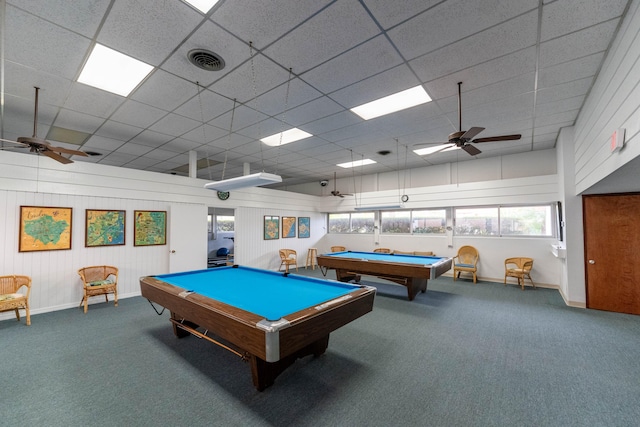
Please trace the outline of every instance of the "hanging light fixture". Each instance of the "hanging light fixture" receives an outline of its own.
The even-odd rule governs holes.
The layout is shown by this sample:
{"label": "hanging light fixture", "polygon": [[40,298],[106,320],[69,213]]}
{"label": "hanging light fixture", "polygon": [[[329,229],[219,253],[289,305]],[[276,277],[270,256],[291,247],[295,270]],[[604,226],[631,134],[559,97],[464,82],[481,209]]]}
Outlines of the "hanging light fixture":
{"label": "hanging light fixture", "polygon": [[[224,179],[224,173],[226,166],[227,158],[225,153],[225,163],[223,169],[223,175],[221,180],[212,182],[205,184],[204,188],[221,192],[226,192],[237,189],[267,185],[282,182],[281,176],[264,172],[260,172],[228,179]],[[229,146],[232,132],[233,120],[235,109],[235,99],[234,101],[234,108],[232,114],[231,123],[229,131]],[[250,58],[252,71],[254,70],[253,59],[254,55],[253,53],[252,42],[250,42]],[[253,76],[254,98],[257,98],[255,79],[255,73]]]}

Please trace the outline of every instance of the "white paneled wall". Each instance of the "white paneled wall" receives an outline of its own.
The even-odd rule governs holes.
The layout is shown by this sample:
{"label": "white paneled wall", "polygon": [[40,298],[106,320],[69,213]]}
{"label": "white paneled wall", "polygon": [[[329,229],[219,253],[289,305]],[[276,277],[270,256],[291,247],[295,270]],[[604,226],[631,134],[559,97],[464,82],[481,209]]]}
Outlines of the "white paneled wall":
{"label": "white paneled wall", "polygon": [[[146,275],[167,273],[168,257],[167,245],[157,246],[133,247],[133,210],[168,210],[169,204],[163,201],[143,201],[115,198],[0,190],[0,216],[4,219],[0,223],[0,241],[5,243],[3,247],[3,255],[0,261],[0,274],[17,274],[30,276],[32,280],[32,289],[30,299],[31,311],[35,314],[42,312],[77,306],[82,298],[82,287],[77,271],[81,267],[95,265],[113,265],[119,268],[119,295],[124,298],[134,295],[139,295],[139,277]],[[72,248],[68,250],[25,252],[18,252],[20,206],[72,207]],[[85,248],[85,221],[86,209],[126,210],[126,242],[125,246],[95,247]],[[3,313],[1,318],[12,317],[12,313]],[[103,301],[100,297],[89,301]]]}
{"label": "white paneled wall", "polygon": [[[242,207],[235,210],[236,229],[235,252],[235,263],[259,268],[275,270],[279,268],[280,260],[278,253],[279,249],[293,249],[297,251],[299,267],[304,267],[308,249],[312,247],[318,248],[319,243],[326,232],[326,214],[311,211],[274,208],[258,208]],[[292,217],[310,217],[310,238],[282,238],[282,226],[280,222],[280,239],[264,240],[263,221],[265,216],[279,216],[281,222],[283,216]]]}
{"label": "white paneled wall", "polygon": [[[582,193],[623,165],[640,155],[640,79],[640,44],[637,39],[640,34],[640,0],[633,0],[617,36],[576,122],[575,129],[575,172],[577,194]],[[617,127],[626,129],[626,145],[620,152],[610,153],[609,142],[612,134]]]}

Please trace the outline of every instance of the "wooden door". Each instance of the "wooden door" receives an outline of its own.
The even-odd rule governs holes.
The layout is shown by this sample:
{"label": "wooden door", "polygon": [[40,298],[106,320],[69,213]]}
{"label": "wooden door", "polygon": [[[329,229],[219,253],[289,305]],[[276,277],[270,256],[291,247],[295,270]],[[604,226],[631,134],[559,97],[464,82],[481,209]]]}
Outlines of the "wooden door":
{"label": "wooden door", "polygon": [[583,200],[587,301],[587,308],[626,313],[640,314],[640,194],[584,196]]}

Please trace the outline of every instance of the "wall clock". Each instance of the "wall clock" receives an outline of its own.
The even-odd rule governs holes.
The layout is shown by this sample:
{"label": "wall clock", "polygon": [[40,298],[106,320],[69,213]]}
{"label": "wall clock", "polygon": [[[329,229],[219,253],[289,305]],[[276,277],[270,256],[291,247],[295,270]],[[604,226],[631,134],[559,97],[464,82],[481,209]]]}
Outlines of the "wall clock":
{"label": "wall clock", "polygon": [[229,192],[225,192],[219,191],[218,190],[217,195],[220,200],[226,200],[229,198],[230,194]]}

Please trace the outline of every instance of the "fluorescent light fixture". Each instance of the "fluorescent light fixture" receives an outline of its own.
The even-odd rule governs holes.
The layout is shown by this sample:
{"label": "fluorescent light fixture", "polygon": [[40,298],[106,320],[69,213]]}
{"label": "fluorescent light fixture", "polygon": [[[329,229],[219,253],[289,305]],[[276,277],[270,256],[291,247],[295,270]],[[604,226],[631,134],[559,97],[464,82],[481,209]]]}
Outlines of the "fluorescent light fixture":
{"label": "fluorescent light fixture", "polygon": [[307,138],[313,136],[313,135],[302,130],[297,128],[293,128],[286,131],[269,136],[261,139],[261,141],[270,146],[277,146],[286,144]]}
{"label": "fluorescent light fixture", "polygon": [[205,185],[204,188],[224,192],[242,188],[259,186],[282,182],[281,176],[264,172],[257,173],[224,180],[211,182]]}
{"label": "fluorescent light fixture", "polygon": [[355,207],[356,212],[357,211],[365,211],[384,210],[395,209],[404,208],[404,204],[397,204],[396,205],[392,205],[370,206],[361,206]]}
{"label": "fluorescent light fixture", "polygon": [[351,111],[358,115],[365,120],[367,120],[402,110],[431,101],[430,97],[421,85],[415,87],[387,96],[351,109]]}
{"label": "fluorescent light fixture", "polygon": [[414,153],[421,156],[426,155],[433,154],[439,152],[443,152],[452,151],[460,149],[460,147],[453,145],[449,146],[438,145],[430,147],[429,147],[413,150]]}
{"label": "fluorescent light fixture", "polygon": [[349,168],[366,165],[378,163],[376,161],[369,159],[362,159],[364,160],[360,160],[356,161],[337,164],[337,166],[344,168]]}
{"label": "fluorescent light fixture", "polygon": [[220,0],[183,0],[184,2],[189,4],[205,14]]}
{"label": "fluorescent light fixture", "polygon": [[126,97],[154,68],[150,65],[99,44],[96,44],[79,77],[78,82]]}

